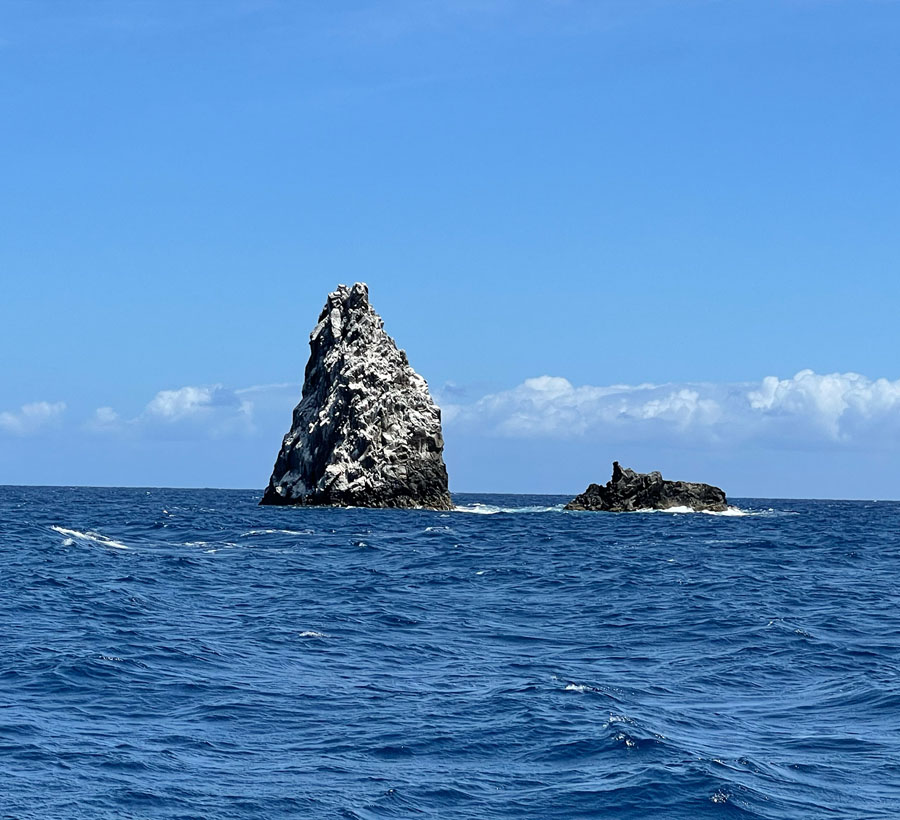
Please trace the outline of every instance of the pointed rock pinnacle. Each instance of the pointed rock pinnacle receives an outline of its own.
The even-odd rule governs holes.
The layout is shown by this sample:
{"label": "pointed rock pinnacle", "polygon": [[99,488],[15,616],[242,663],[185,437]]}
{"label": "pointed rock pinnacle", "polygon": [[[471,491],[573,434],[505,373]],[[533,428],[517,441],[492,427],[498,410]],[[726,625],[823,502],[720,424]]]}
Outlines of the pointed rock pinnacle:
{"label": "pointed rock pinnacle", "polygon": [[343,285],[330,295],[310,337],[311,354],[306,367],[301,401],[293,411],[293,424],[284,439],[261,505],[318,505],[452,509],[444,460],[440,410],[430,396],[426,381],[411,368],[405,354],[383,330],[383,321],[369,303],[367,285],[358,282],[349,288]]}

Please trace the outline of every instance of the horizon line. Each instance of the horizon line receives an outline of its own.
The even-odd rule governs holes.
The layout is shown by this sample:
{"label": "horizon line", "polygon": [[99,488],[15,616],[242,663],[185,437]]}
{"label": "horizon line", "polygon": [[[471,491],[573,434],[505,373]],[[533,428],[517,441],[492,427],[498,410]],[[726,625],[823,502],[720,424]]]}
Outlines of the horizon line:
{"label": "horizon line", "polygon": [[[240,487],[128,485],[58,484],[0,484],[0,490],[11,488],[54,489],[120,489],[143,490],[211,490],[231,492],[256,492],[262,494],[264,489]],[[728,496],[729,500],[738,499],[753,501],[834,501],[880,503],[900,503],[900,499],[884,498],[875,499],[864,497],[849,498],[833,497],[807,497],[751,496]],[[517,496],[574,497],[578,492],[537,493],[492,491],[460,491],[451,490],[450,495],[498,495]],[[338,505],[311,505],[289,504],[280,506],[286,508],[326,508],[351,509]],[[398,508],[356,507],[355,509],[402,509]],[[409,508],[414,510],[427,508]]]}

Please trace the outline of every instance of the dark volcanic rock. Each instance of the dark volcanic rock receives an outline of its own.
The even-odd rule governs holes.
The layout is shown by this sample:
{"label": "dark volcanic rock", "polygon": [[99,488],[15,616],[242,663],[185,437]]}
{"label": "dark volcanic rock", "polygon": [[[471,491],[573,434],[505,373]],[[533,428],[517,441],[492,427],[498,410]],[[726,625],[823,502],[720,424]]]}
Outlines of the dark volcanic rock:
{"label": "dark volcanic rock", "polygon": [[306,368],[301,401],[294,410],[292,427],[285,438],[261,504],[284,505],[320,505],[452,509],[447,472],[442,456],[443,446],[440,412],[429,393],[426,381],[411,368],[404,353],[384,331],[382,320],[369,304],[367,285],[358,283],[349,288],[342,285],[330,295],[310,338],[311,353]]}
{"label": "dark volcanic rock", "polygon": [[721,489],[707,484],[679,481],[667,481],[656,471],[646,474],[637,473],[630,469],[623,469],[614,461],[612,479],[604,486],[592,484],[565,507],[570,510],[627,511],[649,509],[667,509],[675,507],[689,507],[696,511],[724,511],[728,509],[725,493]]}

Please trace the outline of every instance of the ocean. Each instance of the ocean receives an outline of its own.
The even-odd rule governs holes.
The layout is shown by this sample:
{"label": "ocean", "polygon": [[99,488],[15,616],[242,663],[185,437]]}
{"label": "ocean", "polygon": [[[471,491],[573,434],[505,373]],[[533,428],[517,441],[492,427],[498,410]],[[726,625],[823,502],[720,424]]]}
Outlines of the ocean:
{"label": "ocean", "polygon": [[87,818],[359,818],[897,818],[900,810],[900,503],[737,499],[738,515],[563,512],[564,497],[457,495],[457,512],[258,507],[255,491],[3,487],[0,498],[0,818]]}

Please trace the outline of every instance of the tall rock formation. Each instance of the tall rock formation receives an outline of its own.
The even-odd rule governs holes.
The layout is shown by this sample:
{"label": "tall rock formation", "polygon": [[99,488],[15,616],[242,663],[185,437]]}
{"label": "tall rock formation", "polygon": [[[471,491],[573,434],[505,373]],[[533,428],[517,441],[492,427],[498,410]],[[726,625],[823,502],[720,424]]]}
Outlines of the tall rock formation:
{"label": "tall rock formation", "polygon": [[688,507],[696,511],[726,511],[728,507],[725,493],[718,487],[701,483],[664,480],[658,471],[641,474],[627,468],[621,468],[618,462],[613,462],[612,479],[604,486],[592,483],[586,491],[567,504],[566,510],[590,510],[615,512],[654,509],[669,509],[675,507]]}
{"label": "tall rock formation", "polygon": [[452,509],[447,472],[442,456],[443,446],[440,411],[430,396],[426,381],[411,368],[405,354],[383,330],[383,321],[369,303],[367,285],[358,282],[349,288],[341,284],[329,297],[310,338],[311,353],[306,368],[301,400],[294,410],[292,427],[284,439],[261,505],[318,505]]}

